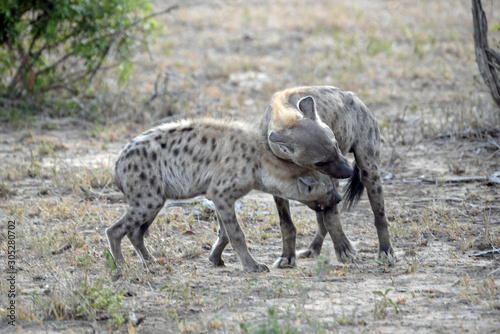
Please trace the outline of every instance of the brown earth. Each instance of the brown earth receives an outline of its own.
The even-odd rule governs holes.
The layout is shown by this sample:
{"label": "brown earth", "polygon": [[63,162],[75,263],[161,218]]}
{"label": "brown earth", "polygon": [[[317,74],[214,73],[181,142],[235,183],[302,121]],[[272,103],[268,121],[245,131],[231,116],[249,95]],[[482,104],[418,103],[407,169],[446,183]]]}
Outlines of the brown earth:
{"label": "brown earth", "polygon": [[[0,332],[57,333],[85,332],[176,333],[180,332],[225,333],[365,332],[370,333],[496,333],[500,332],[499,254],[470,255],[500,247],[500,186],[491,175],[500,171],[499,114],[476,70],[469,1],[254,1],[183,1],[180,9],[160,19],[168,27],[149,51],[136,57],[137,74],[128,86],[112,96],[113,125],[103,128],[75,120],[61,122],[41,119],[27,129],[15,130],[3,124],[0,136],[0,239],[2,252],[8,252],[8,221],[16,220],[16,329],[2,319]],[[343,213],[344,229],[358,250],[358,260],[345,265],[336,261],[331,240],[327,239],[320,258],[299,261],[299,269],[271,269],[270,273],[245,274],[230,246],[224,254],[225,268],[211,268],[208,259],[209,247],[216,239],[216,223],[212,214],[197,204],[165,206],[152,227],[146,244],[161,263],[148,271],[143,269],[128,240],[123,242],[124,256],[131,266],[121,280],[111,283],[104,230],[124,212],[124,203],[84,199],[79,186],[110,193],[110,169],[121,147],[135,135],[160,120],[174,116],[211,115],[258,122],[272,93],[284,87],[324,83],[356,92],[378,118],[383,137],[384,190],[391,234],[398,259],[394,266],[377,260],[377,235],[366,196],[352,211]],[[242,199],[238,212],[253,257],[269,266],[282,252],[277,214],[270,195],[254,192]],[[298,231],[298,249],[306,248],[315,232],[314,213],[296,202],[292,210]],[[9,285],[2,279],[0,313],[7,315]],[[484,5],[491,23],[500,21],[498,8],[486,1]],[[142,105],[157,89],[158,96],[147,106]],[[499,33],[491,32],[492,43],[498,43]],[[167,7],[159,0],[154,8]]]}

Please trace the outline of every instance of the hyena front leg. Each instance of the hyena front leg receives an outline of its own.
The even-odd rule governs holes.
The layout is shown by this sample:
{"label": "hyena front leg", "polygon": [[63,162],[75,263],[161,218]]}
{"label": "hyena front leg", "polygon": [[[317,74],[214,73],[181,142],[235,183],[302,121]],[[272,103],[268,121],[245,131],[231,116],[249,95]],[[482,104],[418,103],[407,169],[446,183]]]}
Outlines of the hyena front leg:
{"label": "hyena front leg", "polygon": [[[214,202],[221,219],[224,229],[219,229],[226,232],[233,248],[239,257],[245,272],[259,272],[270,271],[265,265],[257,263],[250,254],[248,250],[244,234],[237,220],[236,213],[235,215],[234,200],[229,203],[221,198],[217,198]],[[220,250],[221,246],[220,246],[215,248]]]}
{"label": "hyena front leg", "polygon": [[210,262],[216,267],[225,265],[222,259],[222,252],[229,242],[229,239],[225,230],[224,225],[220,216],[217,211],[216,215],[218,223],[218,238],[216,242],[212,247],[209,257]]}
{"label": "hyena front leg", "polygon": [[[330,235],[332,239],[337,259],[341,262],[347,262],[356,258],[356,252],[350,241],[345,234],[342,227],[338,205],[334,205],[323,212],[323,217],[322,221],[326,229]],[[320,219],[318,216],[318,226],[320,223]]]}
{"label": "hyena front leg", "polygon": [[298,252],[297,255],[299,259],[308,258],[316,258],[320,254],[325,237],[328,232],[324,224],[323,219],[324,221],[324,216],[323,212],[316,212],[317,229],[313,240],[307,249]]}
{"label": "hyena front leg", "polygon": [[391,243],[388,228],[388,222],[386,216],[382,184],[379,171],[380,170],[379,155],[379,151],[368,147],[367,149],[359,151],[355,153],[356,159],[356,163],[359,169],[361,180],[366,189],[369,200],[373,213],[379,241],[379,258],[385,258],[392,262],[397,261]]}
{"label": "hyena front leg", "polygon": [[291,218],[289,205],[289,201],[285,199],[278,197],[274,196],[274,200],[277,208],[279,217],[282,240],[282,255],[274,262],[273,267],[278,268],[288,268],[297,266],[296,259],[296,252],[295,248],[296,244],[296,229]]}
{"label": "hyena front leg", "polygon": [[298,252],[298,258],[315,258],[320,254],[325,237],[328,232],[331,235],[337,259],[341,262],[348,262],[356,257],[356,252],[350,241],[345,234],[343,230],[337,204],[334,207],[328,208],[323,212],[316,212],[318,229],[312,242],[309,247],[305,250]]}

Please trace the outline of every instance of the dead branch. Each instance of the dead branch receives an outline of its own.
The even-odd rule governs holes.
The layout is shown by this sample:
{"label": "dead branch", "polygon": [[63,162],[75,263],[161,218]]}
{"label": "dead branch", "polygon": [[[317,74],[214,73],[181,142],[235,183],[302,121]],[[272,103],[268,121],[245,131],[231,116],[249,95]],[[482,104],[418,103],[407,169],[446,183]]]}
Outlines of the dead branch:
{"label": "dead branch", "polygon": [[[488,46],[487,34],[488,30],[486,15],[482,8],[481,0],[472,0],[473,31],[473,35],[475,48],[476,60],[479,70],[484,81],[489,88],[492,96],[498,107],[500,107],[500,81],[495,67],[496,55]],[[487,50],[491,50],[488,53]]]}
{"label": "dead branch", "polygon": [[469,257],[478,257],[494,253],[500,253],[500,248],[495,248],[493,249],[481,252],[474,254],[469,255]]}
{"label": "dead branch", "polygon": [[416,200],[412,201],[412,203],[430,202],[442,200],[440,201],[464,202],[464,199],[453,197],[436,197],[434,198],[423,198]]}
{"label": "dead branch", "polygon": [[52,251],[51,254],[54,255],[59,255],[66,251],[67,250],[71,249],[71,244],[66,244],[59,249],[55,251]]}
{"label": "dead branch", "polygon": [[101,193],[93,191],[89,189],[87,189],[80,185],[80,189],[82,192],[83,197],[87,200],[104,199],[105,199],[113,203],[122,201],[125,199],[124,198],[123,194],[117,192],[113,193]]}
{"label": "dead branch", "polygon": [[490,177],[482,176],[460,177],[446,179],[442,180],[431,178],[421,178],[422,183],[423,182],[437,184],[439,183],[450,184],[471,183],[474,182],[482,182],[495,183],[500,184],[500,172],[496,172],[489,176]]}

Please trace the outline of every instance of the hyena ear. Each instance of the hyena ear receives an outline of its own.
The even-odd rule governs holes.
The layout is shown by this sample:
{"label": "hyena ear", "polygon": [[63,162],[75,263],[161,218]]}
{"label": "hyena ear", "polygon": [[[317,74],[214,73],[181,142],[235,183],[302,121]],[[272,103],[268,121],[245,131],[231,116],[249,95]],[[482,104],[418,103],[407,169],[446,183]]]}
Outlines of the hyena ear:
{"label": "hyena ear", "polygon": [[271,131],[268,136],[269,143],[272,151],[279,157],[285,159],[291,158],[294,154],[293,143],[290,137],[286,135],[280,134],[271,129]]}
{"label": "hyena ear", "polygon": [[300,177],[298,180],[298,186],[299,192],[302,196],[306,197],[310,195],[316,188],[320,183],[319,181],[314,178],[310,177]]}
{"label": "hyena ear", "polygon": [[278,133],[273,130],[271,130],[268,136],[269,141],[273,143],[280,144],[287,144],[290,140],[289,136],[281,134]]}
{"label": "hyena ear", "polygon": [[316,120],[317,116],[315,102],[314,98],[310,96],[307,96],[298,101],[298,109],[303,113],[304,117],[308,118],[312,120]]}

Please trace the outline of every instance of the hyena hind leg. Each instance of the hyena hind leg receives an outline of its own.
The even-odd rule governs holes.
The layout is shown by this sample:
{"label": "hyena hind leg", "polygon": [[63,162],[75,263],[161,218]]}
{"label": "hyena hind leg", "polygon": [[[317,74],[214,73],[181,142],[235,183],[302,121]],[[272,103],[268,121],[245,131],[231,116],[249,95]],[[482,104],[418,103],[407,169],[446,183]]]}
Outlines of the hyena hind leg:
{"label": "hyena hind leg", "polygon": [[146,263],[156,262],[156,259],[150,253],[147,249],[144,243],[144,237],[154,220],[154,216],[149,222],[144,223],[140,226],[133,230],[128,233],[127,236],[130,241],[138,253],[141,257],[145,266],[148,264]]}
{"label": "hyena hind leg", "polygon": [[162,205],[158,205],[156,209],[147,208],[146,206],[140,207],[129,207],[124,216],[111,226],[106,229],[106,233],[113,258],[117,267],[126,264],[122,253],[121,242],[125,235],[128,236],[133,245],[143,258],[145,255],[151,257],[144,244],[144,235],[159,211]]}

